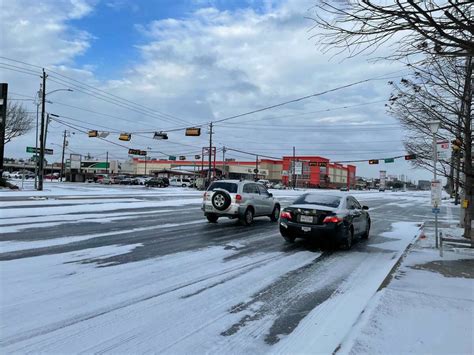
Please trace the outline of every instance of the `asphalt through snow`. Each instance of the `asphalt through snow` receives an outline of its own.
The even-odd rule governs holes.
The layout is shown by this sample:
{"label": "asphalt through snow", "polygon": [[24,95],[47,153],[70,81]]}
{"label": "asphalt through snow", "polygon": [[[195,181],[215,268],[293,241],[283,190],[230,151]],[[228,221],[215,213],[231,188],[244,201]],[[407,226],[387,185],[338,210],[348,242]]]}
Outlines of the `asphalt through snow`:
{"label": "asphalt through snow", "polygon": [[[24,242],[24,247],[14,251],[0,253],[0,261],[8,261],[74,252],[108,246],[141,244],[126,253],[106,257],[81,259],[75,262],[91,264],[97,267],[113,268],[119,265],[131,264],[184,252],[204,250],[210,247],[220,247],[235,252],[222,260],[227,263],[264,254],[275,255],[275,260],[301,253],[314,252],[313,261],[291,271],[283,272],[270,284],[264,285],[248,299],[237,302],[227,309],[222,316],[230,315],[237,316],[236,321],[220,331],[221,337],[230,339],[240,333],[253,334],[270,346],[278,343],[283,336],[290,335],[307,314],[333,296],[342,283],[346,282],[356,268],[363,264],[368,255],[394,254],[398,251],[380,245],[391,239],[380,235],[391,230],[393,222],[400,221],[422,222],[415,215],[430,216],[430,207],[413,205],[404,207],[388,204],[383,200],[372,199],[366,203],[373,208],[371,215],[372,222],[371,237],[368,241],[358,241],[349,252],[334,250],[321,250],[318,245],[309,241],[299,240],[293,244],[286,244],[279,234],[277,223],[271,223],[268,218],[257,218],[251,227],[242,226],[233,220],[223,219],[216,224],[206,223],[198,204],[175,207],[122,208],[117,210],[95,212],[98,219],[81,222],[70,222],[44,227],[32,225],[18,232],[6,233],[0,236],[2,242]],[[249,265],[237,274],[233,271],[223,278],[208,283],[179,297],[189,303],[213,290],[239,280],[241,276],[264,265],[259,262],[254,265]],[[121,214],[119,219],[112,218],[106,223],[100,223],[100,215],[113,212]],[[34,332],[24,337],[12,338],[9,345],[35,337]],[[28,247],[28,242],[49,242],[52,244],[39,247]],[[64,238],[83,237],[83,239],[67,243],[63,242]],[[79,218],[86,213],[65,213]],[[261,324],[267,324],[267,330],[260,334]],[[13,219],[4,226],[18,226]],[[137,302],[129,302],[124,307],[133,306]],[[93,318],[101,317],[102,313],[98,312]],[[290,200],[282,200],[283,205],[288,204]],[[251,350],[245,346],[238,351]],[[61,222],[59,218],[50,222]],[[180,277],[178,269],[175,276]],[[205,278],[196,282],[201,283]]]}

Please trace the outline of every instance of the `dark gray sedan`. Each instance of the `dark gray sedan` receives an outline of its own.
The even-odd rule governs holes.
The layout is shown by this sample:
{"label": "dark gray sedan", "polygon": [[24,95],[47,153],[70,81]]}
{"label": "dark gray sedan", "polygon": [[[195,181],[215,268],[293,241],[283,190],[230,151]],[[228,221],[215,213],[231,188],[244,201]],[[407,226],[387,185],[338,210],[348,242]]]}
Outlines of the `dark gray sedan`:
{"label": "dark gray sedan", "polygon": [[306,193],[298,198],[294,203],[281,211],[279,224],[280,232],[284,239],[288,242],[292,243],[297,238],[301,238],[316,239],[332,246],[341,246],[345,249],[350,249],[356,236],[367,239],[369,235],[371,222],[367,206],[362,206],[353,196],[321,193]]}

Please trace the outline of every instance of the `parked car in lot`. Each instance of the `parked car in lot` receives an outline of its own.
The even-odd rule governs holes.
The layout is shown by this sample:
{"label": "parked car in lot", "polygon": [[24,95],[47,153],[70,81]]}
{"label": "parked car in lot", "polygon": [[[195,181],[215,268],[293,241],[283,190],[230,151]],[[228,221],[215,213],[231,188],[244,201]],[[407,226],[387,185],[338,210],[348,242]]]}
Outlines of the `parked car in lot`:
{"label": "parked car in lot", "polygon": [[362,206],[353,196],[345,195],[330,195],[319,193],[306,193],[295,200],[293,204],[282,210],[280,216],[280,233],[287,242],[294,242],[296,238],[304,238],[317,239],[335,246],[342,246],[346,249],[350,249],[356,236],[366,239],[369,237],[371,222],[367,206]]}
{"label": "parked car in lot", "polygon": [[267,190],[263,185],[250,181],[228,180],[219,180],[211,183],[203,197],[202,209],[209,222],[214,223],[221,217],[238,218],[244,225],[248,225],[252,224],[254,217],[265,216],[270,217],[271,221],[277,221],[280,213],[280,203]]}
{"label": "parked car in lot", "polygon": [[342,187],[341,186],[340,191],[345,192],[349,191],[349,188],[347,187]]}
{"label": "parked car in lot", "polygon": [[132,179],[132,184],[135,185],[146,185],[144,184],[152,178],[149,177],[136,177]]}
{"label": "parked car in lot", "polygon": [[131,178],[124,178],[119,181],[119,184],[124,185],[132,185],[133,183],[133,179]]}
{"label": "parked car in lot", "polygon": [[103,176],[100,180],[96,180],[101,184],[110,185],[115,183],[115,179],[113,177],[109,176]]}
{"label": "parked car in lot", "polygon": [[153,178],[145,182],[145,186],[148,187],[168,187],[170,183],[169,179],[165,177],[155,177],[157,178]]}
{"label": "parked car in lot", "polygon": [[267,188],[272,188],[273,186],[273,185],[269,180],[261,179],[257,181],[259,183],[263,185]]}
{"label": "parked car in lot", "polygon": [[187,178],[171,178],[169,181],[171,186],[190,187],[192,184],[191,180]]}
{"label": "parked car in lot", "polygon": [[59,179],[59,173],[55,173],[51,174],[47,174],[43,176],[44,179],[51,180],[55,180]]}

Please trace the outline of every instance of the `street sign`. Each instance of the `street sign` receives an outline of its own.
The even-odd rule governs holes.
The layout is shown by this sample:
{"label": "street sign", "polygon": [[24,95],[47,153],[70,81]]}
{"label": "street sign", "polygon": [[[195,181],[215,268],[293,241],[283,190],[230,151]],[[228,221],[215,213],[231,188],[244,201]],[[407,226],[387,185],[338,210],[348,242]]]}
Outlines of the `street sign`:
{"label": "street sign", "polygon": [[441,200],[442,186],[441,181],[437,180],[432,180],[431,183],[431,204],[433,208],[438,208],[441,204]]}
{"label": "street sign", "polygon": [[438,159],[440,160],[444,160],[449,159],[450,155],[450,142],[447,140],[443,140],[441,141],[437,141],[437,149]]}
{"label": "street sign", "polygon": [[169,156],[169,158],[168,159],[172,161],[175,161],[176,160],[176,156]]}
{"label": "street sign", "polygon": [[[26,147],[26,152],[29,153],[40,153],[40,149],[39,148],[31,147]],[[53,155],[53,149],[49,149],[45,148],[44,150],[45,154],[49,155]]]}
{"label": "street sign", "polygon": [[432,213],[437,214],[441,213],[440,212],[440,209],[438,208],[432,208]]}
{"label": "street sign", "polygon": [[295,162],[294,165],[294,174],[297,175],[302,175],[303,167],[303,163],[301,162]]}
{"label": "street sign", "polygon": [[128,152],[129,155],[140,155],[140,152],[142,152],[138,149],[129,149]]}
{"label": "street sign", "polygon": [[155,132],[153,138],[154,139],[158,139],[167,140],[168,138],[168,137],[167,133],[161,132]]}
{"label": "street sign", "polygon": [[307,165],[311,166],[326,167],[327,167],[327,162],[309,162],[309,164]]}
{"label": "street sign", "polygon": [[394,158],[386,158],[388,159],[384,159],[384,163],[394,163]]}

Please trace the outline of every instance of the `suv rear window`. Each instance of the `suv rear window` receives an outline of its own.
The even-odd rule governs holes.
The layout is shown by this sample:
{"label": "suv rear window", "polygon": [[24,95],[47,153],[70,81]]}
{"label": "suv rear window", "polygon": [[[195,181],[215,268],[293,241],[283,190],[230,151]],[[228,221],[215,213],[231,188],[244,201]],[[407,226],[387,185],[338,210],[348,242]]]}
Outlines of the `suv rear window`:
{"label": "suv rear window", "polygon": [[337,208],[338,207],[340,203],[341,197],[337,196],[326,195],[310,194],[304,194],[294,201],[294,204],[314,204],[324,206]]}
{"label": "suv rear window", "polygon": [[209,186],[208,191],[213,191],[216,189],[222,189],[227,191],[230,193],[237,193],[238,187],[239,186],[235,183],[223,182],[214,182]]}

